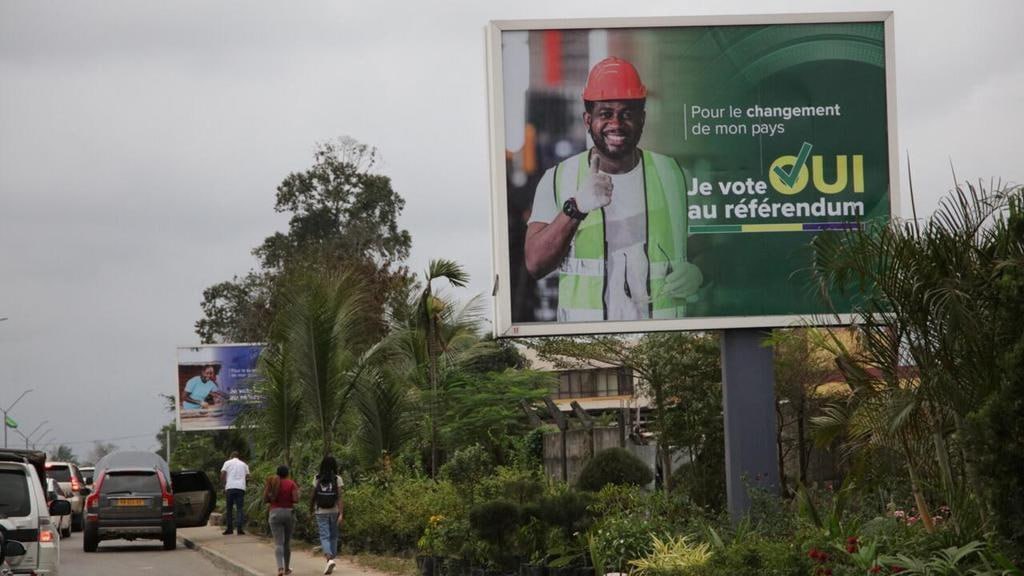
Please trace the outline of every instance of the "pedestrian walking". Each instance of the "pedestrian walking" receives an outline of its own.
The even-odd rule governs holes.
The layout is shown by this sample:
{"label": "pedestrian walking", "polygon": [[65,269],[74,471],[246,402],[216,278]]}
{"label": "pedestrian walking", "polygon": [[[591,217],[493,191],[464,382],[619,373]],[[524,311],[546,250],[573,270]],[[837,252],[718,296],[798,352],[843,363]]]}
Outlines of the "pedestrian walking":
{"label": "pedestrian walking", "polygon": [[278,576],[291,574],[290,563],[291,550],[290,545],[295,523],[294,508],[299,499],[299,489],[296,483],[289,478],[289,468],[283,465],[277,468],[276,474],[268,476],[264,488],[264,501],[270,505],[269,520],[269,525],[275,541],[275,555]]}
{"label": "pedestrian walking", "polygon": [[[221,481],[225,489],[226,501],[226,528],[223,534],[228,535],[232,533],[237,524],[237,535],[244,535],[244,506],[246,485],[247,479],[250,473],[248,465],[240,459],[238,451],[232,451],[228,460],[222,465],[221,474]],[[231,513],[234,507],[237,514]]]}
{"label": "pedestrian walking", "polygon": [[322,459],[318,473],[314,479],[312,496],[310,500],[310,509],[316,519],[321,545],[326,561],[325,574],[331,574],[336,566],[336,558],[338,550],[340,529],[343,522],[343,505],[342,492],[343,482],[338,473],[337,460],[332,456],[328,455]]}

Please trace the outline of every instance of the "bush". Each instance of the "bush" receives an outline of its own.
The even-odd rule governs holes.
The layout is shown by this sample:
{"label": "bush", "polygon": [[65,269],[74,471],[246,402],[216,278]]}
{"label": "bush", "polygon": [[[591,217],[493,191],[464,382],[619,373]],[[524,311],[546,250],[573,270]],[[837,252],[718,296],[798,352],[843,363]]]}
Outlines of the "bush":
{"label": "bush", "polygon": [[735,540],[722,550],[716,551],[707,566],[707,574],[718,576],[732,576],[740,574],[747,576],[803,576],[810,573],[811,566],[805,555],[792,543],[768,541],[755,537]]}
{"label": "bush", "polygon": [[346,490],[345,497],[345,541],[357,551],[388,552],[406,552],[414,550],[432,516],[456,517],[461,506],[456,486],[447,482],[435,482],[425,478],[396,478],[386,486],[369,483],[364,483]]}
{"label": "bush", "polygon": [[571,490],[544,497],[535,504],[524,507],[524,515],[533,517],[550,526],[560,528],[564,534],[568,535],[585,530],[590,521],[589,507],[593,500],[590,495]]}
{"label": "bush", "polygon": [[505,500],[497,500],[483,503],[470,510],[470,524],[474,531],[485,541],[499,546],[507,542],[513,530],[518,526],[520,519],[520,508],[515,504]]}
{"label": "bush", "polygon": [[650,467],[636,456],[625,449],[616,447],[607,449],[597,453],[584,467],[577,482],[577,486],[582,490],[592,491],[598,491],[607,484],[623,485],[627,484],[641,486],[649,484],[653,479],[653,473]]}
{"label": "bush", "polygon": [[464,486],[475,484],[490,474],[493,467],[493,460],[488,452],[478,443],[458,450],[439,470],[439,476],[443,479],[448,480],[455,484]]}

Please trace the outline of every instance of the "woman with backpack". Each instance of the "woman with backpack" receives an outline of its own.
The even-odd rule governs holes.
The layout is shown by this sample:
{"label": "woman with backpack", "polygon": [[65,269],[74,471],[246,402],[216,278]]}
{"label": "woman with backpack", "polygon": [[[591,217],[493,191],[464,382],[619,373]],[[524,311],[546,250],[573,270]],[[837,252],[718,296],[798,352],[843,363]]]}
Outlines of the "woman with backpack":
{"label": "woman with backpack", "polygon": [[277,468],[276,474],[267,477],[263,495],[264,501],[270,505],[269,520],[269,525],[275,541],[275,554],[278,576],[291,574],[290,563],[291,550],[290,543],[295,524],[294,507],[299,500],[299,492],[298,485],[289,478],[289,468],[283,465]]}
{"label": "woman with backpack", "polygon": [[341,494],[343,483],[338,473],[337,460],[332,456],[328,455],[323,458],[313,484],[313,493],[310,503],[310,509],[316,519],[322,549],[327,563],[323,574],[330,574],[335,570],[338,545],[339,530],[343,522],[343,505]]}

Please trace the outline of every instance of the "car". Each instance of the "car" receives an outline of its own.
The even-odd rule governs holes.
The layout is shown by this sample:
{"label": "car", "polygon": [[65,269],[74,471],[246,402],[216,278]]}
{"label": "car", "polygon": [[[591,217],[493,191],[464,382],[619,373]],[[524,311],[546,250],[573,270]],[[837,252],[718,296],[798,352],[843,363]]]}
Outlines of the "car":
{"label": "car", "polygon": [[[52,478],[46,478],[46,495],[47,503],[57,500],[63,500],[68,501],[70,506],[70,494],[56,481]],[[55,516],[58,530],[62,538],[67,538],[71,536],[71,514]]]}
{"label": "car", "polygon": [[71,493],[70,503],[72,507],[71,526],[73,531],[81,531],[85,496],[80,493],[85,486],[84,479],[76,464],[72,462],[47,462],[45,467],[47,477],[53,477],[63,488]]}
{"label": "car", "polygon": [[85,485],[91,489],[93,485],[94,476],[94,472],[95,468],[92,466],[82,466],[78,468],[82,475],[83,479]]}
{"label": "car", "polygon": [[102,541],[112,539],[160,539],[165,550],[176,549],[176,528],[206,525],[216,503],[216,489],[204,472],[192,470],[172,472],[164,459],[152,452],[132,451],[120,451],[109,454],[95,464],[94,491],[86,498],[83,548],[84,552],[95,552]]}
{"label": "car", "polygon": [[41,576],[59,576],[60,558],[60,536],[53,517],[71,514],[70,504],[63,500],[55,500],[47,504],[45,489],[45,453],[41,451],[13,449],[0,449],[0,530],[8,540],[19,542],[25,550],[24,554],[8,559],[13,574],[35,574]]}

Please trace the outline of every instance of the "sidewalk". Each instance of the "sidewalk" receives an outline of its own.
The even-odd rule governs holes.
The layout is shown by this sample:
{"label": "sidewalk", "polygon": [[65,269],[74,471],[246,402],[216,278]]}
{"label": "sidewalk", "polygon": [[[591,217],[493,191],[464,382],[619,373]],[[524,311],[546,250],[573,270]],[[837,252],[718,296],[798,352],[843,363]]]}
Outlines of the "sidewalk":
{"label": "sidewalk", "polygon": [[[180,543],[203,554],[219,567],[235,574],[246,576],[277,576],[273,541],[266,537],[251,534],[239,535],[222,535],[223,527],[209,525],[202,527],[178,529],[177,533]],[[326,562],[322,555],[315,555],[308,549],[298,548],[293,544],[291,558],[291,567],[293,576],[311,576],[323,573]],[[338,576],[387,576],[383,573],[359,566],[347,559],[339,557],[333,575]]]}

